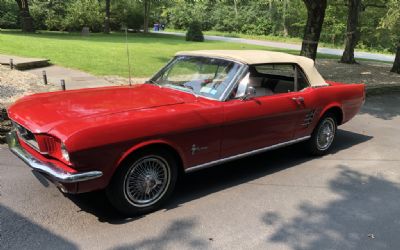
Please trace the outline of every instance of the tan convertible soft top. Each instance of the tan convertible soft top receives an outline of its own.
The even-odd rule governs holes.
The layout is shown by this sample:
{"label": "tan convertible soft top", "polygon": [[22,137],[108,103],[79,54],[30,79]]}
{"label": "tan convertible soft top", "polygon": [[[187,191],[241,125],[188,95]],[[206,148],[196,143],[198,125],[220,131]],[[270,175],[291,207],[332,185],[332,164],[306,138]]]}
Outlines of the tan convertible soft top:
{"label": "tan convertible soft top", "polygon": [[237,61],[245,64],[252,65],[256,64],[277,63],[295,63],[299,65],[303,70],[307,76],[311,86],[326,86],[328,85],[323,78],[316,69],[314,65],[314,61],[308,58],[301,56],[297,56],[285,53],[259,50],[200,50],[196,51],[185,51],[179,52],[175,55],[180,56],[184,55],[191,56],[200,56],[216,58],[220,58],[224,59]]}

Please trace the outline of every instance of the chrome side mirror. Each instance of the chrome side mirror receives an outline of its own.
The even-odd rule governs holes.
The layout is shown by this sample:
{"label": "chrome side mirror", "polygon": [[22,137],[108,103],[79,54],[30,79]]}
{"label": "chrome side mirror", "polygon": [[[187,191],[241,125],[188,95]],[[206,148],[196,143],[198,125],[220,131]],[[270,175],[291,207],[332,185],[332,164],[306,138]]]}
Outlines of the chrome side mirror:
{"label": "chrome side mirror", "polygon": [[245,93],[241,99],[244,100],[248,100],[254,98],[256,95],[256,89],[254,87],[250,86],[248,86]]}

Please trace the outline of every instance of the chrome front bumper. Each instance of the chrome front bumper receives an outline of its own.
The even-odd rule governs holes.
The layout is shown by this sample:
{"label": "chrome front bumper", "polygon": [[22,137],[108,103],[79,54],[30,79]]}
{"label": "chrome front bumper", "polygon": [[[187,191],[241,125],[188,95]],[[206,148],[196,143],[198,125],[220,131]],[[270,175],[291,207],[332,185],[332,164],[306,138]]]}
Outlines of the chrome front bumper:
{"label": "chrome front bumper", "polygon": [[39,172],[43,173],[48,176],[52,179],[61,183],[73,183],[85,181],[98,178],[104,174],[100,171],[95,171],[83,172],[71,173],[64,170],[49,162],[44,162],[35,158],[25,150],[21,146],[19,142],[15,131],[13,131],[8,133],[6,137],[9,148],[11,151],[33,169]]}

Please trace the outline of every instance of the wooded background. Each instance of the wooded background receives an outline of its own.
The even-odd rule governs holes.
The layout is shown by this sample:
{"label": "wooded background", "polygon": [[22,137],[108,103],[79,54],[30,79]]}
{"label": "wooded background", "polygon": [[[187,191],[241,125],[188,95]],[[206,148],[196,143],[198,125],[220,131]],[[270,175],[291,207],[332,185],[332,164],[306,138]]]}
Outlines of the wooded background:
{"label": "wooded background", "polygon": [[212,30],[216,31],[252,35],[264,35],[282,37],[297,37],[302,38],[302,55],[315,59],[317,46],[320,41],[327,43],[334,47],[340,46],[345,49],[341,61],[345,63],[355,63],[354,56],[354,48],[359,49],[389,53],[396,53],[396,57],[392,71],[400,74],[400,0],[167,0],[29,0],[0,0],[0,28],[11,29],[21,28],[24,32],[32,32],[36,30],[79,31],[85,26],[89,27],[92,32],[103,32],[108,33],[112,30],[117,31],[124,27],[147,31],[155,22],[165,24],[167,28],[186,30],[189,25],[195,21],[200,23],[203,31]]}

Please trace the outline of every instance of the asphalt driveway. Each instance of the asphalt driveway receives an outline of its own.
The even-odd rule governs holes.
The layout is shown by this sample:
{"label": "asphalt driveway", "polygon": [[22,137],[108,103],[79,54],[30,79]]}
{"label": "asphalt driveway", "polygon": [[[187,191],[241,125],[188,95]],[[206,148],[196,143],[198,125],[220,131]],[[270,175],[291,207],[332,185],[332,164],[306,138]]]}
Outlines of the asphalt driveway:
{"label": "asphalt driveway", "polygon": [[304,154],[301,144],[263,154],[188,175],[179,185],[171,201],[160,211],[138,218],[121,218],[110,206],[101,192],[72,196],[64,195],[42,177],[35,175],[19,160],[10,153],[3,144],[0,149],[0,249],[189,249],[364,249],[400,249],[400,93],[390,95],[369,97],[361,113],[355,119],[340,127],[332,154],[319,158],[311,158]]}

